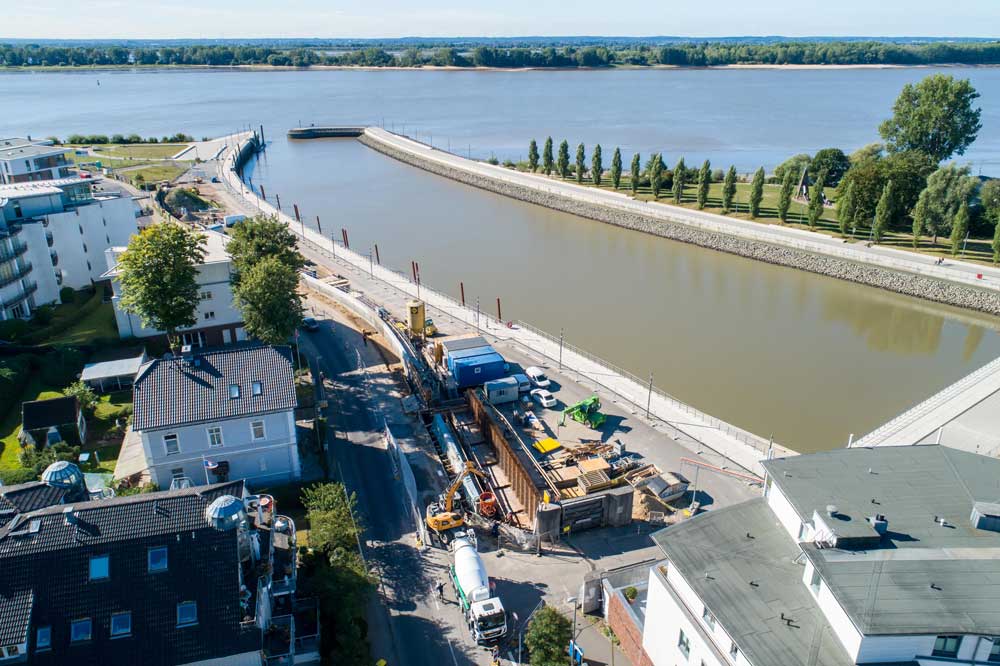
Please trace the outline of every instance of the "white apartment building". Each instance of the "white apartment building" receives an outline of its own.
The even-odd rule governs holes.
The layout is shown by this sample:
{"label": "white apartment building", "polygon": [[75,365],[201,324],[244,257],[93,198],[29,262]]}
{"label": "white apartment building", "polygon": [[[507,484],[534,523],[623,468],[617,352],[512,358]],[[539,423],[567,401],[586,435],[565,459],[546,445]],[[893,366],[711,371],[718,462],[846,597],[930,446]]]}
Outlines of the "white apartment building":
{"label": "white apartment building", "polygon": [[614,590],[611,614],[630,623],[615,629],[637,666],[838,666],[899,664],[908,666],[981,665],[1000,663],[1000,465],[1000,460],[939,446],[852,448],[766,461],[766,496],[706,513],[657,532],[654,536],[666,559],[652,567],[638,599],[630,604]]}
{"label": "white apartment building", "polygon": [[141,210],[131,198],[108,192],[93,192],[94,177],[71,176],[54,180],[0,185],[0,319],[27,318],[38,305],[58,302],[60,288],[67,286],[78,289],[88,286],[101,279],[106,266],[104,251],[111,246],[125,244],[137,230],[137,218]]}
{"label": "white apartment building", "polygon": [[[201,298],[197,311],[198,324],[181,330],[181,343],[193,348],[214,347],[246,340],[241,313],[235,304],[232,286],[232,263],[226,248],[228,236],[212,231],[199,232],[205,236],[205,257],[198,270],[197,280]],[[138,316],[124,311],[120,306],[121,290],[117,267],[118,257],[127,249],[123,245],[107,249],[105,262],[108,269],[103,276],[111,279],[114,296],[112,300],[119,334],[123,338],[135,337],[144,338],[166,335],[164,331],[146,327]]]}
{"label": "white apartment building", "polygon": [[65,159],[66,148],[51,145],[51,142],[34,141],[29,138],[0,138],[0,184],[13,184],[57,179],[69,177],[74,173],[73,164]]}
{"label": "white apartment building", "polygon": [[[168,488],[174,480],[185,479],[196,486],[232,479],[245,479],[259,485],[288,483],[301,477],[294,412],[297,403],[290,348],[255,345],[239,345],[223,349],[183,354],[181,358],[151,360],[139,369],[134,384],[134,413],[115,475],[126,476],[141,471],[161,488]],[[143,465],[126,467],[120,461],[141,456]]]}

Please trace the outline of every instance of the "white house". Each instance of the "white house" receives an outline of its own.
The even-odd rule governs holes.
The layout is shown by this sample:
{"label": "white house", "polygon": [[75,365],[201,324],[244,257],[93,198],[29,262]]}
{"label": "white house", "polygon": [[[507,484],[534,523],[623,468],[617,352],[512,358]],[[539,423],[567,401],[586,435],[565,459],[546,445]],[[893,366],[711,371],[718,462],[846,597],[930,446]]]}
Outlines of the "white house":
{"label": "white house", "polygon": [[[169,487],[174,480],[186,479],[196,486],[228,479],[245,479],[257,485],[284,483],[298,479],[301,474],[294,415],[297,402],[290,348],[255,345],[239,345],[219,350],[184,354],[180,358],[152,360],[141,367],[134,382],[134,413],[125,448],[139,447],[150,480],[162,488]],[[135,456],[139,451],[125,452],[124,447],[120,460]]]}
{"label": "white house", "polygon": [[[235,304],[231,280],[232,276],[231,258],[226,250],[228,236],[212,231],[201,232],[205,237],[205,257],[198,269],[197,279],[201,299],[196,312],[198,324],[181,330],[182,344],[196,348],[211,347],[247,340],[241,313]],[[110,248],[106,253],[105,261],[108,269],[103,276],[111,279],[114,295],[112,299],[119,335],[124,338],[133,337],[143,338],[165,335],[164,331],[143,326],[141,319],[136,315],[124,311],[120,306],[121,290],[117,267],[118,258],[127,248],[119,246]]]}
{"label": "white house", "polygon": [[11,184],[58,179],[68,177],[74,173],[74,165],[65,158],[67,148],[51,145],[51,142],[34,141],[28,138],[0,138],[0,184]]}
{"label": "white house", "polygon": [[29,317],[35,306],[58,301],[60,289],[65,286],[80,289],[100,280],[106,267],[105,250],[111,246],[124,244],[137,230],[138,205],[130,198],[104,191],[95,193],[93,189],[94,177],[71,176],[54,180],[0,185],[0,319]]}
{"label": "white house", "polygon": [[618,636],[641,637],[629,647],[636,666],[821,666],[884,665],[931,666],[1000,663],[1000,504],[1000,460],[939,446],[850,448],[764,462],[768,474],[764,497],[706,513],[662,530],[653,536],[666,558],[652,568],[638,600],[629,605],[616,590],[610,604],[632,625],[616,628]]}

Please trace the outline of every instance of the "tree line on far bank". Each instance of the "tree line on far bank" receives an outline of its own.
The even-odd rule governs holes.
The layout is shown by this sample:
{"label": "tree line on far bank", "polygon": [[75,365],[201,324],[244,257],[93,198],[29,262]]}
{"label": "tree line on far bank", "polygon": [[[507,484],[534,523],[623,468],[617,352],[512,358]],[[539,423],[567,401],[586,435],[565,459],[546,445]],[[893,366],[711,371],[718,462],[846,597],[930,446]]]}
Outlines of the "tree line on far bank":
{"label": "tree line on far bank", "polygon": [[777,65],[865,65],[1000,64],[1000,42],[937,42],[910,44],[873,41],[749,43],[707,41],[698,43],[619,45],[575,47],[499,47],[482,45],[469,49],[442,47],[431,49],[408,48],[398,54],[374,47],[338,52],[315,48],[284,49],[263,46],[209,45],[156,47],[94,46],[57,46],[0,44],[0,65],[10,67],[35,66],[229,66],[264,65],[294,67],[321,65],[388,67],[450,66],[454,67],[553,68],[668,65],[701,67],[740,64]]}
{"label": "tree line on far bank", "polygon": [[[955,155],[962,155],[981,130],[981,109],[973,107],[979,95],[969,82],[937,73],[916,84],[907,84],[894,104],[892,117],[878,127],[883,143],[870,144],[848,155],[838,148],[825,148],[814,155],[798,154],[781,163],[769,177],[762,166],[748,180],[750,185],[744,208],[751,218],[760,218],[766,184],[779,185],[772,205],[781,223],[789,221],[793,200],[804,204],[804,220],[815,229],[826,210],[832,208],[841,236],[855,236],[860,228],[873,243],[881,243],[889,232],[908,232],[916,249],[925,235],[931,236],[931,246],[937,245],[940,236],[948,236],[952,255],[958,255],[972,235],[992,235],[993,262],[1000,263],[1000,179],[982,179],[972,175],[968,166],[941,163]],[[529,145],[526,169],[594,185],[629,190],[635,197],[641,190],[657,201],[663,192],[676,204],[684,203],[685,187],[694,186],[694,202],[700,210],[708,206],[712,183],[722,183],[720,196],[711,202],[727,214],[740,207],[736,199],[739,178],[733,165],[725,172],[705,160],[699,168],[688,167],[683,157],[669,170],[662,154],[654,153],[643,162],[641,154],[633,153],[627,174],[623,169],[623,157],[619,148],[614,150],[609,169],[605,169],[602,146],[596,145],[587,163],[585,144],[578,144],[571,162],[569,141],[563,140],[556,150],[549,136],[540,151],[534,138]],[[828,188],[834,188],[834,202],[828,198]]]}

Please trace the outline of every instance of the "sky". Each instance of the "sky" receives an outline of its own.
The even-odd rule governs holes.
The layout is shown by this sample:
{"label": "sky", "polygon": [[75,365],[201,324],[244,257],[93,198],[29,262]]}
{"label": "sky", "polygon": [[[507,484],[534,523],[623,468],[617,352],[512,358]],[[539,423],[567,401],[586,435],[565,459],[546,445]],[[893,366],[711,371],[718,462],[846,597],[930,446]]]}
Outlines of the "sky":
{"label": "sky", "polygon": [[0,38],[186,38],[462,36],[599,35],[632,36],[669,35],[705,37],[742,35],[825,36],[879,36],[1000,37],[1000,0],[822,0],[714,0],[705,3],[688,0],[633,0],[620,4],[596,0],[61,0],[0,0]]}

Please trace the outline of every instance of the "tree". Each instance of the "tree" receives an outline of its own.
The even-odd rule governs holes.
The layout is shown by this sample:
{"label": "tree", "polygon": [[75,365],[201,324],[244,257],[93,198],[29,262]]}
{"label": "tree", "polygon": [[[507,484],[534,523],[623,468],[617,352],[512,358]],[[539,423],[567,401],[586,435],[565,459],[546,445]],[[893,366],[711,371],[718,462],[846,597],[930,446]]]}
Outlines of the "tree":
{"label": "tree", "polygon": [[825,197],[824,192],[826,174],[821,172],[812,187],[809,194],[808,215],[808,220],[810,228],[815,228],[818,221],[823,214]]}
{"label": "tree", "polygon": [[731,165],[726,174],[724,179],[722,191],[723,201],[723,212],[728,214],[730,212],[737,189],[737,178],[735,166]]}
{"label": "tree", "polygon": [[582,183],[585,169],[585,147],[583,143],[580,143],[577,148],[575,163],[575,176],[578,183]]}
{"label": "tree", "polygon": [[839,148],[827,148],[819,151],[814,155],[808,166],[809,179],[816,180],[822,172],[826,174],[825,182],[832,186],[837,186],[843,176],[851,166],[850,160]]}
{"label": "tree", "polygon": [[567,662],[566,651],[572,637],[572,626],[570,620],[564,616],[551,606],[544,606],[533,616],[524,637],[524,644],[528,649],[531,666],[562,666]]}
{"label": "tree", "polygon": [[193,233],[176,223],[159,223],[148,227],[132,238],[125,252],[119,257],[117,268],[122,291],[120,303],[125,311],[139,316],[143,326],[165,331],[172,347],[176,347],[177,329],[197,324],[197,306],[200,300],[197,279],[198,265],[205,259],[204,236]]}
{"label": "tree", "polygon": [[622,162],[620,150],[617,146],[613,154],[610,172],[613,186],[615,190],[619,190],[622,171]]}
{"label": "tree", "polygon": [[361,526],[357,524],[355,516],[357,501],[354,493],[347,493],[346,488],[340,483],[332,482],[307,487],[302,490],[302,500],[306,510],[310,526],[310,547],[322,551],[328,555],[332,555],[338,550],[353,551],[357,549],[357,540],[362,531]]}
{"label": "tree", "polygon": [[849,182],[854,184],[855,212],[854,219],[858,226],[870,224],[874,217],[876,206],[887,181],[893,180],[896,201],[893,225],[904,226],[906,217],[915,206],[921,191],[925,187],[928,176],[936,169],[933,160],[920,152],[910,151],[890,154],[883,158],[872,157],[854,164],[841,181],[838,194],[843,194]]}
{"label": "tree", "polygon": [[546,176],[549,176],[553,170],[554,166],[553,157],[553,143],[551,137],[547,137],[543,149],[543,154],[542,158],[543,162],[543,170]]}
{"label": "tree", "polygon": [[979,195],[980,202],[983,208],[983,214],[985,219],[995,227],[992,244],[994,265],[1000,262],[1000,179],[991,179],[982,184]]}
{"label": "tree", "polygon": [[528,155],[529,167],[532,173],[536,172],[538,168],[539,158],[538,150],[536,140],[532,139],[529,145]]}
{"label": "tree", "polygon": [[251,217],[232,228],[231,239],[226,248],[231,257],[236,277],[235,282],[238,283],[242,273],[267,258],[274,257],[294,271],[304,268],[305,260],[297,249],[297,242],[295,234],[275,216],[262,216]]}
{"label": "tree", "polygon": [[751,184],[751,189],[749,197],[749,212],[751,218],[757,218],[760,212],[760,207],[763,197],[763,191],[765,175],[763,167],[760,167],[754,174]]}
{"label": "tree", "polygon": [[650,185],[654,200],[658,199],[662,184],[663,166],[662,158],[659,153],[655,153],[651,157],[649,169],[649,173]]}
{"label": "tree", "polygon": [[266,257],[242,273],[234,294],[248,333],[268,344],[280,344],[286,342],[301,322],[303,314],[302,300],[298,290],[298,273],[276,257]]}
{"label": "tree", "polygon": [[68,386],[63,392],[67,397],[76,397],[79,403],[80,407],[86,414],[91,415],[96,407],[98,400],[96,394],[90,386],[81,381],[77,381]]}
{"label": "tree", "polygon": [[1000,222],[995,223],[994,237],[992,241],[993,259],[993,263],[996,264],[1000,263]]}
{"label": "tree", "polygon": [[675,204],[680,204],[682,200],[684,187],[685,183],[686,169],[684,158],[681,157],[674,168],[673,175],[673,195]]}
{"label": "tree", "polygon": [[957,212],[954,217],[951,236],[951,255],[957,256],[961,245],[967,237],[969,229],[969,206],[967,201],[963,201],[960,205]]}
{"label": "tree", "polygon": [[591,176],[595,185],[599,187],[601,183],[603,171],[602,156],[602,150],[600,144],[597,144],[592,155],[592,161]]}
{"label": "tree", "polygon": [[876,210],[872,231],[873,238],[875,243],[880,243],[885,232],[889,229],[893,216],[893,209],[895,204],[893,188],[893,184],[890,179],[886,184],[880,197]]}
{"label": "tree", "polygon": [[787,159],[776,167],[774,171],[774,176],[779,180],[783,181],[785,174],[791,172],[796,181],[801,176],[802,172],[808,168],[812,158],[807,154],[797,154]]}
{"label": "tree", "polygon": [[836,212],[841,234],[846,237],[848,229],[854,228],[855,224],[856,202],[853,183],[848,184],[842,193],[838,195],[836,206]]}
{"label": "tree", "polygon": [[921,191],[916,205],[913,211],[915,240],[922,233],[930,233],[936,245],[938,235],[948,232],[952,227],[953,219],[963,203],[968,203],[975,191],[978,180],[969,174],[969,168],[950,164],[937,170],[927,178],[925,188]]}
{"label": "tree", "polygon": [[865,145],[853,152],[848,158],[851,165],[852,166],[870,159],[881,159],[884,155],[885,147],[883,143],[876,142]]}
{"label": "tree", "polygon": [[630,186],[633,197],[636,195],[639,184],[640,178],[641,157],[639,153],[635,153],[633,157],[630,168]]}
{"label": "tree", "polygon": [[782,223],[786,222],[791,202],[792,195],[796,186],[793,173],[790,169],[786,169],[784,174],[777,204],[778,216]]}
{"label": "tree", "polygon": [[893,117],[883,122],[879,129],[880,134],[887,143],[890,150],[896,152],[914,150],[923,152],[938,163],[956,154],[963,155],[966,149],[975,139],[982,126],[980,121],[981,109],[972,107],[979,95],[967,79],[959,80],[945,74],[935,74],[925,78],[919,83],[905,85],[893,107]]}
{"label": "tree", "polygon": [[700,169],[699,174],[697,197],[698,208],[703,209],[707,202],[711,180],[711,166],[710,161],[706,159]]}
{"label": "tree", "polygon": [[560,175],[563,179],[566,179],[568,175],[569,161],[568,142],[564,139],[559,146],[557,167]]}

